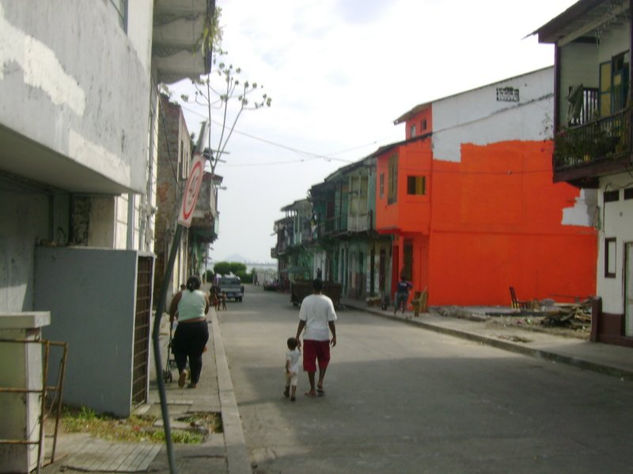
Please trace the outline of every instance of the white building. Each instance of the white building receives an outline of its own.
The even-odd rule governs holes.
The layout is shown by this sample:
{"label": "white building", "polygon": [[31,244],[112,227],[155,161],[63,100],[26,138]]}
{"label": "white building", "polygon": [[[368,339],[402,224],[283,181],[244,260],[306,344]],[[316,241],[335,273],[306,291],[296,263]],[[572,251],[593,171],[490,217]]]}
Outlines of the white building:
{"label": "white building", "polygon": [[51,326],[44,329],[45,338],[70,342],[64,401],[126,416],[134,404],[145,401],[148,382],[149,332],[151,318],[157,136],[161,127],[157,85],[209,72],[210,55],[198,49],[206,25],[212,22],[214,0],[58,0],[54,2],[0,0],[0,311],[51,310]]}
{"label": "white building", "polygon": [[599,232],[598,258],[596,263],[597,299],[594,306],[592,324],[592,340],[633,347],[633,176],[631,172],[633,165],[630,79],[632,75],[631,51],[633,47],[631,29],[632,3],[622,0],[604,2],[592,0],[581,0],[537,30],[539,42],[555,44],[555,94],[554,115],[556,131],[554,157],[554,180],[567,182],[584,189],[598,190],[598,210],[594,219]]}

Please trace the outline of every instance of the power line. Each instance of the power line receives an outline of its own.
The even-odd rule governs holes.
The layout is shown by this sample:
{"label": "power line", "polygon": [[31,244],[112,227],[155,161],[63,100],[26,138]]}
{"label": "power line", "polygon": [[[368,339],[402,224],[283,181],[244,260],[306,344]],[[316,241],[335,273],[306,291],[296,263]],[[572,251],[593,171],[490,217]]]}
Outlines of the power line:
{"label": "power line", "polygon": [[[296,153],[301,155],[305,155],[313,158],[314,159],[320,159],[328,161],[337,161],[345,163],[352,163],[355,161],[336,157],[331,155],[325,155],[303,150],[257,136],[235,129],[234,132],[252,139]],[[202,118],[208,119],[208,117],[197,111],[188,107],[181,105],[182,108]],[[334,155],[343,153],[351,150],[360,148],[376,143],[375,141],[366,145],[360,145],[356,147],[334,153]],[[223,127],[223,124],[212,119],[212,123]]]}

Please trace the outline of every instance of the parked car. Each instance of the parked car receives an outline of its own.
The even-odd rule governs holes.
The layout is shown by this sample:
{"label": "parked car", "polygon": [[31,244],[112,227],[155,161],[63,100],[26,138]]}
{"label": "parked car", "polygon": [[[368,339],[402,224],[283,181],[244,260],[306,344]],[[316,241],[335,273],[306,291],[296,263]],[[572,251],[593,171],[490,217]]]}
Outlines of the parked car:
{"label": "parked car", "polygon": [[226,298],[241,302],[243,299],[244,292],[244,288],[239,277],[232,276],[220,277],[219,284],[220,292],[225,294]]}

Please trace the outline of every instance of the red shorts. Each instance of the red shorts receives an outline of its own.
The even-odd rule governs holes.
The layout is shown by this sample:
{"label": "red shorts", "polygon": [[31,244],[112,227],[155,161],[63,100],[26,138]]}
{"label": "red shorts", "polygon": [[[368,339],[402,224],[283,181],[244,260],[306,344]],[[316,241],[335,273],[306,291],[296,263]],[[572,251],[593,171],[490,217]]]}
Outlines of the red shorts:
{"label": "red shorts", "polygon": [[316,362],[318,359],[318,365],[320,370],[327,368],[330,358],[330,348],[329,341],[303,340],[303,369],[307,372],[316,372]]}

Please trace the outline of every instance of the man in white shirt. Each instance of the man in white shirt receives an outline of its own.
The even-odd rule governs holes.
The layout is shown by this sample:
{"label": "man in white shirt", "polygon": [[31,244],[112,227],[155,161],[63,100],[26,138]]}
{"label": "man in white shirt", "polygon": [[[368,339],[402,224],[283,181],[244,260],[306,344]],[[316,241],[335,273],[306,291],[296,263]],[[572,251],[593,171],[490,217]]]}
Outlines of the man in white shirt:
{"label": "man in white shirt", "polygon": [[[313,282],[313,294],[305,297],[301,304],[299,315],[299,322],[296,336],[297,342],[305,328],[303,343],[303,368],[308,374],[310,385],[310,391],[306,392],[306,396],[313,397],[324,395],[323,383],[326,371],[330,358],[330,343],[333,348],[336,344],[336,335],[335,322],[337,318],[332,300],[327,296],[322,294],[323,282],[316,278]],[[319,377],[315,388],[315,376],[317,361],[319,369]],[[330,330],[333,336],[330,340]]]}

